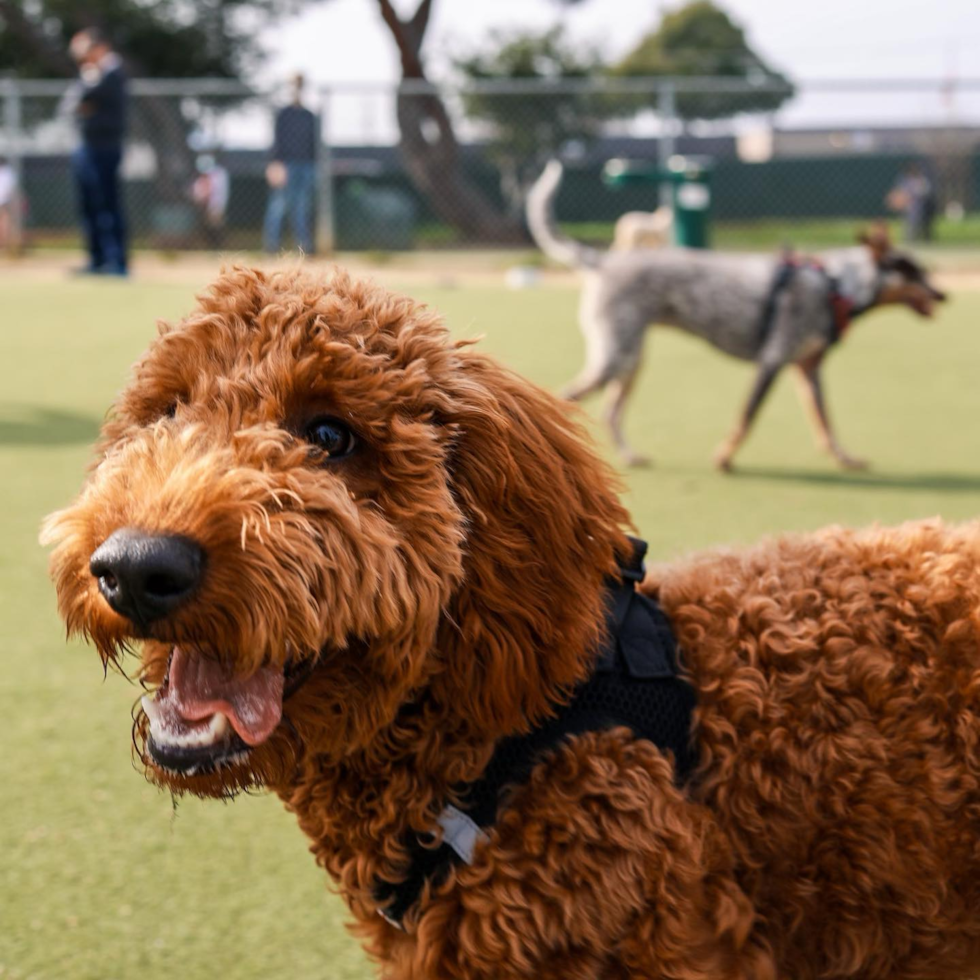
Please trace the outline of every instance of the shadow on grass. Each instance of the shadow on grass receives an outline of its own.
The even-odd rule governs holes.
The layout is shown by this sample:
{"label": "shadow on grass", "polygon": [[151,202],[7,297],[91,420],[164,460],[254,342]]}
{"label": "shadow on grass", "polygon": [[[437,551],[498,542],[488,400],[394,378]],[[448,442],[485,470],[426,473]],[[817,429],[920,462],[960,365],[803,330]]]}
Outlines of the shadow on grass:
{"label": "shadow on grass", "polygon": [[980,474],[938,472],[916,473],[878,472],[872,471],[831,471],[785,470],[761,467],[735,468],[730,475],[733,479],[801,483],[831,487],[863,488],[873,490],[923,490],[946,494],[980,493]]}
{"label": "shadow on grass", "polygon": [[84,415],[64,410],[26,405],[2,405],[0,409],[0,446],[57,446],[95,442],[100,428],[100,420]]}

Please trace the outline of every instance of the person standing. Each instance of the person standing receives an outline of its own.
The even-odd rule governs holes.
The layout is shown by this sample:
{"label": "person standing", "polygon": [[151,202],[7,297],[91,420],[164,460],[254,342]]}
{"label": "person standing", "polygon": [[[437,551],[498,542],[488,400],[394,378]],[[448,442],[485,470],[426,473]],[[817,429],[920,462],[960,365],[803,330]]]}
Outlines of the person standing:
{"label": "person standing", "polygon": [[933,224],[936,213],[936,192],[932,181],[922,166],[913,162],[906,167],[886,199],[886,203],[892,210],[905,213],[905,239],[910,242],[927,242],[933,239]]}
{"label": "person standing", "polygon": [[213,249],[221,249],[223,242],[226,216],[230,195],[230,177],[228,171],[220,162],[216,155],[204,154],[197,159],[197,176],[192,184],[191,195],[202,214],[205,234],[208,246]]}
{"label": "person standing", "polygon": [[293,234],[298,247],[307,254],[315,252],[311,229],[311,212],[315,185],[318,130],[316,115],[302,104],[304,81],[303,74],[296,74],[291,81],[291,103],[277,112],[271,160],[266,169],[266,177],[270,190],[264,225],[264,249],[272,254],[280,250],[284,215],[289,212]]}
{"label": "person standing", "polygon": [[126,233],[119,186],[119,171],[122,158],[127,112],[127,81],[121,60],[101,32],[92,27],[74,34],[68,50],[79,67],[79,81],[71,94],[81,139],[72,161],[89,261],[82,272],[103,275],[126,275],[128,270]]}
{"label": "person standing", "polygon": [[6,157],[0,157],[0,251],[15,249],[21,245],[18,233],[20,225],[19,216],[17,212],[20,207],[20,198],[16,171],[10,162]]}

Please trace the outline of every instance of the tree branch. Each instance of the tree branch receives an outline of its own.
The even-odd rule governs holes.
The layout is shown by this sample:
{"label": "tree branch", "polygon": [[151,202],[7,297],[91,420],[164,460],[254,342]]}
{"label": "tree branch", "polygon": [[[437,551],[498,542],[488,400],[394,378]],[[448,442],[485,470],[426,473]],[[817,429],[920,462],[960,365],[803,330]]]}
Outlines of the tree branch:
{"label": "tree branch", "polygon": [[418,8],[411,19],[410,24],[412,31],[413,39],[416,43],[416,50],[420,51],[423,39],[428,26],[432,5],[432,0],[422,0]]}
{"label": "tree branch", "polygon": [[403,25],[390,3],[389,0],[379,0],[379,4],[382,16],[385,22],[393,34],[399,33]]}
{"label": "tree branch", "polygon": [[425,75],[419,53],[433,0],[423,0],[410,22],[406,23],[400,19],[392,6],[390,0],[379,0],[379,5],[382,16],[392,35],[398,48],[401,60],[403,78],[424,79]]}
{"label": "tree branch", "polygon": [[[520,226],[498,211],[469,180],[462,169],[451,119],[437,91],[409,94],[402,90],[397,95],[396,108],[401,140],[401,153],[408,173],[417,189],[428,199],[436,214],[470,240],[499,242],[522,240]],[[403,79],[425,79],[420,51],[430,17],[433,0],[421,0],[410,20],[406,22],[399,18],[390,0],[378,0],[380,12],[399,50]],[[434,122],[438,134],[433,138],[429,130]]]}

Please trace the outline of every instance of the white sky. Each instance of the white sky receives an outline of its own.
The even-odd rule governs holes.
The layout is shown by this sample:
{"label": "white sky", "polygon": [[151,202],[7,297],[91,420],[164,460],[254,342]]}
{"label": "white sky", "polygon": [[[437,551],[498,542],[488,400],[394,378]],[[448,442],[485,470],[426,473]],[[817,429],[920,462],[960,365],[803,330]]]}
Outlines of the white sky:
{"label": "white sky", "polygon": [[[980,45],[980,0],[721,0],[723,6],[747,31],[750,42],[766,59],[798,80],[838,78],[940,78],[980,76],[976,53]],[[644,32],[655,26],[662,11],[679,5],[658,0],[584,0],[576,7],[564,8],[554,0],[435,0],[424,53],[432,79],[447,78],[452,56],[478,48],[492,29],[543,29],[561,21],[572,38],[595,45],[611,60],[625,53]],[[328,84],[393,82],[400,76],[395,47],[379,15],[377,0],[319,0],[298,17],[286,19],[266,36],[266,44],[272,55],[262,77],[265,83],[302,69],[313,83]],[[952,100],[918,93],[898,95],[805,95],[779,112],[782,125],[860,124],[959,121],[980,121],[980,93],[960,93]],[[386,139],[394,132],[389,101],[354,94],[333,96],[334,139]],[[394,0],[401,11],[414,10],[415,0]]]}

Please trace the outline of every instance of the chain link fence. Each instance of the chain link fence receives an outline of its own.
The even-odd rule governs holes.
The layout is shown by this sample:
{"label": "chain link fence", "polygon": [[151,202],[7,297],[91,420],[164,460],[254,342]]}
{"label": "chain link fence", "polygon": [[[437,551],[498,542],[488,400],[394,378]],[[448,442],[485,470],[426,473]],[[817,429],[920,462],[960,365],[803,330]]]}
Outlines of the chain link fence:
{"label": "chain link fence", "polygon": [[[938,243],[980,244],[980,81],[882,81],[798,83],[778,111],[746,112],[710,123],[681,119],[693,99],[740,99],[749,110],[763,86],[726,79],[599,79],[487,82],[460,87],[439,87],[421,83],[336,87],[310,92],[307,104],[319,116],[320,134],[313,192],[307,204],[318,251],[530,246],[521,214],[526,189],[550,155],[563,157],[567,173],[557,204],[558,219],[575,236],[600,244],[611,242],[618,217],[626,212],[651,212],[664,200],[663,185],[652,179],[615,186],[604,177],[609,159],[636,160],[652,171],[680,154],[709,164],[711,243],[724,248],[820,247],[850,241],[859,222],[888,216],[900,221],[903,180],[916,173],[929,184],[930,233]],[[273,94],[218,80],[134,81],[131,86],[128,140],[123,165],[126,209],[133,248],[260,250],[270,197],[267,175],[277,102]],[[0,246],[25,249],[80,245],[71,156],[77,137],[72,117],[61,109],[65,82],[0,80]],[[282,247],[294,246],[288,222]]]}

